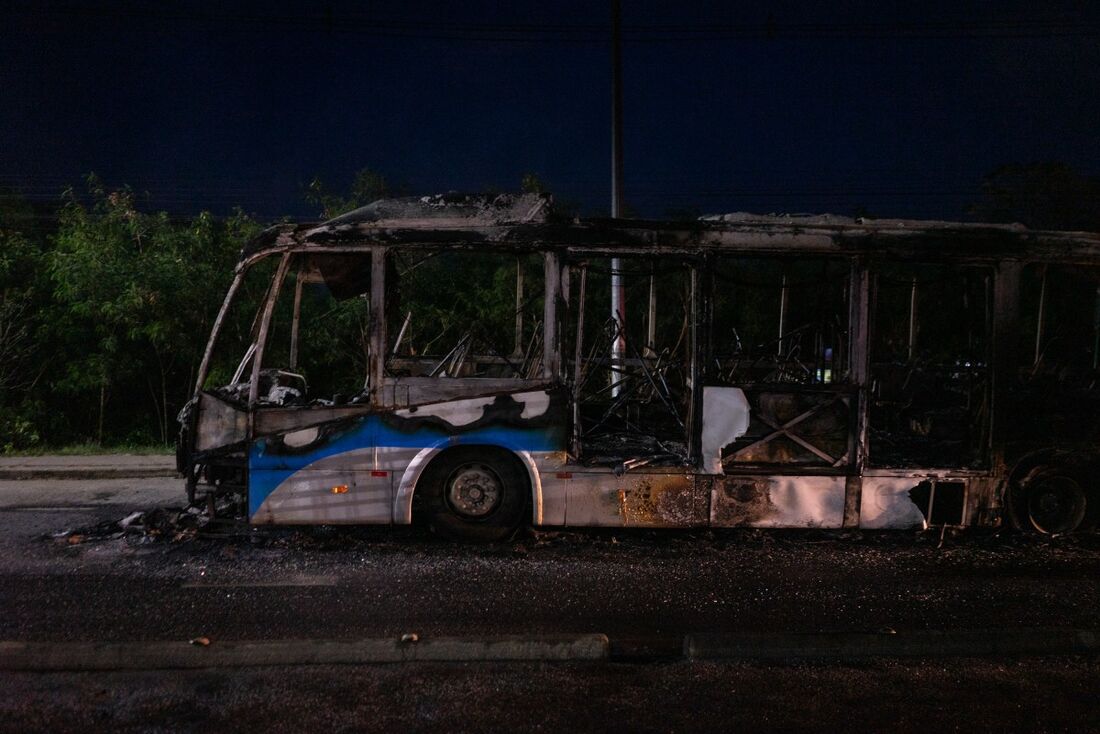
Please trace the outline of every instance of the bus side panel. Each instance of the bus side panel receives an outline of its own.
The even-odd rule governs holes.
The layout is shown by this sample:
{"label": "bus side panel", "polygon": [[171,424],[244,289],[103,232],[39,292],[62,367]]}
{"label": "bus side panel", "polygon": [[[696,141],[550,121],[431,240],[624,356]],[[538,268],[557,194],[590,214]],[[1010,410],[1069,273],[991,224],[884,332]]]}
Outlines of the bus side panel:
{"label": "bus side panel", "polygon": [[846,476],[726,476],[715,478],[711,494],[710,523],[714,527],[841,528],[843,523]]}
{"label": "bus side panel", "polygon": [[385,523],[390,521],[393,491],[393,473],[389,466],[400,465],[402,457],[388,453],[384,467],[374,443],[378,423],[374,417],[360,417],[259,439],[253,442],[249,454],[249,513],[252,524],[313,524]]}
{"label": "bus side panel", "polygon": [[[249,455],[249,510],[252,524],[303,524],[314,523],[383,524],[393,522],[395,515],[395,494],[417,456],[426,451],[461,444],[498,446],[543,462],[562,451],[566,435],[560,397],[545,390],[527,393],[451,401],[337,421],[318,426],[254,440]],[[396,514],[404,522],[406,513]]]}
{"label": "bus side panel", "polygon": [[562,524],[574,526],[599,526],[668,528],[704,526],[707,522],[707,499],[703,486],[691,472],[651,472],[635,471],[617,475],[610,469],[603,470],[574,466],[572,471],[556,474],[555,479],[543,478],[544,497],[566,497]]}
{"label": "bus side panel", "polygon": [[974,501],[989,493],[980,490],[991,483],[990,478],[978,476],[961,476],[946,470],[930,470],[890,473],[883,470],[863,477],[860,522],[861,529],[925,529],[932,525],[961,526],[970,523]]}

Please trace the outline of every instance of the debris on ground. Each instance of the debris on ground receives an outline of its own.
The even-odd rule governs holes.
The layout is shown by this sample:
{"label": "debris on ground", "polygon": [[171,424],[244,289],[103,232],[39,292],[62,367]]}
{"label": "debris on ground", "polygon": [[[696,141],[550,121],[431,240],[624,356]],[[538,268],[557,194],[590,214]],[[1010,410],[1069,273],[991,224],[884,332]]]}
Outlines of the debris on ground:
{"label": "debris on ground", "polygon": [[201,541],[194,549],[199,552],[212,547],[233,555],[249,547],[329,552],[366,550],[424,555],[450,554],[509,557],[523,559],[581,552],[593,557],[641,553],[647,558],[715,555],[733,549],[773,551],[820,546],[845,547],[852,551],[894,548],[930,551],[947,563],[958,557],[1042,549],[1048,555],[1100,549],[1100,534],[1089,533],[1055,536],[1037,536],[1002,529],[956,528],[933,527],[922,531],[876,531],[808,529],[706,528],[687,529],[601,528],[522,528],[506,543],[487,545],[456,545],[438,537],[422,526],[337,526],[253,527],[235,513],[240,504],[228,501],[211,517],[206,507],[158,507],[130,513],[120,519],[103,521],[94,525],[65,529],[47,536],[52,542],[68,547],[120,540],[130,545],[166,544],[177,545]]}
{"label": "debris on ground", "polygon": [[49,537],[70,546],[92,541],[100,541],[125,538],[130,542],[141,544],[162,541],[177,543],[193,540],[201,536],[206,538],[229,537],[243,532],[247,534],[248,526],[244,521],[217,512],[212,518],[206,509],[195,506],[182,507],[161,507],[132,512],[118,521],[104,521],[91,526],[61,530]]}
{"label": "debris on ground", "polygon": [[49,537],[59,543],[70,545],[76,545],[95,540],[106,540],[121,537],[122,532],[117,521],[105,521],[91,526],[72,529],[64,529],[54,533]]}

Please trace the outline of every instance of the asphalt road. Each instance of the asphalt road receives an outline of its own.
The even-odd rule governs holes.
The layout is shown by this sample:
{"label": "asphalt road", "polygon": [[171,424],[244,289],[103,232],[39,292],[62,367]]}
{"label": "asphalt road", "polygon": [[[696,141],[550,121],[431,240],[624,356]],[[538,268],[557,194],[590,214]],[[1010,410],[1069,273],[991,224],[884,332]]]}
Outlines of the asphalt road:
{"label": "asphalt road", "polygon": [[14,674],[7,676],[0,698],[0,732],[222,732],[428,732],[764,732],[779,731],[940,732],[1087,732],[1097,730],[1096,683],[1100,667],[1095,661],[1035,658],[1024,660],[877,661],[861,665],[651,664],[461,664],[286,668],[93,674]]}
{"label": "asphalt road", "polygon": [[98,674],[0,673],[7,681],[0,700],[0,730],[113,728],[140,730],[174,720],[183,729],[247,722],[258,730],[292,730],[294,721],[344,728],[499,729],[506,721],[524,729],[714,730],[737,722],[763,730],[845,722],[849,708],[874,729],[891,721],[904,731],[939,724],[966,729],[980,713],[985,726],[1022,730],[1100,727],[1094,700],[1097,663],[1086,659],[876,661],[858,665],[759,665],[674,662],[684,633],[889,631],[1051,627],[1100,628],[1100,542],[1096,538],[1041,540],[977,533],[942,539],[936,534],[835,535],[822,533],[602,531],[526,534],[503,546],[454,546],[417,529],[258,530],[218,528],[220,537],[150,538],[139,533],[103,538],[84,532],[75,544],[66,532],[121,518],[133,511],[180,501],[179,480],[0,481],[0,639],[27,641],[243,640],[338,639],[403,635],[480,635],[601,632],[610,636],[615,662],[609,664],[405,665]]}

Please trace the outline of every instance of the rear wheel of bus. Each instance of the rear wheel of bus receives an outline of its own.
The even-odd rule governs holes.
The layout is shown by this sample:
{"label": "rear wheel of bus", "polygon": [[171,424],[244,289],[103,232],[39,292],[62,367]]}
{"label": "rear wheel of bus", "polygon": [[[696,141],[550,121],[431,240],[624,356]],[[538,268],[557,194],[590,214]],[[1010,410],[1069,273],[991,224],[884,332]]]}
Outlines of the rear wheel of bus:
{"label": "rear wheel of bus", "polygon": [[1008,502],[1012,523],[1022,531],[1047,535],[1057,535],[1095,528],[1098,517],[1097,494],[1091,480],[1095,475],[1096,464],[1088,462],[1079,455],[1069,458],[1059,457],[1027,467],[1011,482]]}
{"label": "rear wheel of bus", "polygon": [[1081,529],[1085,523],[1089,504],[1089,496],[1081,478],[1070,473],[1053,468],[1034,476],[1027,486],[1026,501],[1026,512],[1031,531],[1043,534],[1059,534],[1071,532]]}
{"label": "rear wheel of bus", "polygon": [[434,459],[424,471],[417,488],[428,522],[434,531],[452,539],[487,542],[505,540],[521,525],[528,509],[529,483],[525,469],[516,457],[506,450],[489,446],[464,446],[446,450]]}

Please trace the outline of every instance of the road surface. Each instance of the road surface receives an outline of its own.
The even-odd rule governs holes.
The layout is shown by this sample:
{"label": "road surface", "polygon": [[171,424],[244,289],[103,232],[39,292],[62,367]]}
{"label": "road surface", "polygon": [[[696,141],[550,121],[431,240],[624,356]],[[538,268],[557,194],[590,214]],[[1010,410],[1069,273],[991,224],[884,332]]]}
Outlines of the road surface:
{"label": "road surface", "polygon": [[1100,628],[1100,543],[1095,538],[1040,540],[977,533],[941,539],[938,534],[847,535],[748,531],[649,532],[603,531],[525,534],[504,546],[454,546],[418,529],[219,529],[219,537],[98,537],[86,530],[141,509],[181,503],[180,480],[0,481],[0,639],[27,642],[211,640],[334,640],[370,637],[604,633],[611,639],[611,663],[414,664],[88,673],[0,672],[7,684],[0,696],[0,731],[170,728],[202,730],[240,725],[268,732],[300,727],[443,730],[646,730],[723,729],[740,723],[755,729],[828,728],[853,720],[872,729],[972,728],[1089,730],[1100,726],[1095,707],[1096,660],[1083,657],[972,660],[967,658],[788,664],[684,662],[680,656],[683,636],[690,633],[863,632],[1054,627]]}

